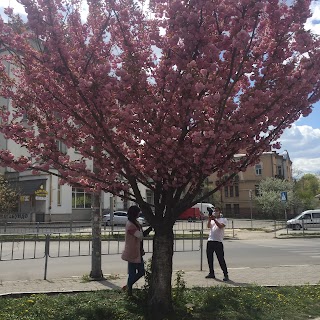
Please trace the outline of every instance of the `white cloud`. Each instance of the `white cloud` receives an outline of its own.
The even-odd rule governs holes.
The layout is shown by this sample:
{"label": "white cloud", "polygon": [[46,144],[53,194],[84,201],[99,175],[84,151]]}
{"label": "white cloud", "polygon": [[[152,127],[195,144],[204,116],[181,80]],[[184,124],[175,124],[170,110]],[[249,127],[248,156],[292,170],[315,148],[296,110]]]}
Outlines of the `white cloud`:
{"label": "white cloud", "polygon": [[315,173],[320,171],[320,129],[314,128],[310,126],[304,125],[300,126],[293,124],[291,128],[286,129],[284,133],[279,140],[282,145],[282,150],[284,149],[288,150],[290,158],[293,162],[293,166],[297,169],[306,172],[313,172]]}
{"label": "white cloud", "polygon": [[293,161],[293,165],[294,171],[296,168],[299,174],[299,171],[302,171],[306,173],[313,173],[315,174],[320,172],[320,158],[307,159],[303,158],[295,158]]}
{"label": "white cloud", "polygon": [[26,14],[24,9],[23,5],[19,4],[16,0],[1,0],[1,7],[4,8],[10,7],[14,8],[14,12],[17,13],[24,15]]}
{"label": "white cloud", "polygon": [[311,7],[312,17],[308,19],[305,25],[305,27],[307,30],[311,30],[312,32],[316,34],[320,34],[320,3],[317,1],[313,1],[311,5]]}

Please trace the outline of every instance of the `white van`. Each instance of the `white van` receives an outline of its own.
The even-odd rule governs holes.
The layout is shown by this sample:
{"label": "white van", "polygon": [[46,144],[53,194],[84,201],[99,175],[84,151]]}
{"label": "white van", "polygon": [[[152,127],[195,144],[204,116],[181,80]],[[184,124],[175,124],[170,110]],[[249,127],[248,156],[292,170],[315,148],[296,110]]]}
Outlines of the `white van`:
{"label": "white van", "polygon": [[294,218],[287,221],[287,228],[291,228],[294,230],[299,230],[304,227],[304,229],[313,228],[320,228],[320,209],[315,209],[317,210],[308,210],[303,212]]}
{"label": "white van", "polygon": [[213,211],[215,207],[210,203],[197,203],[192,207],[194,208],[198,208],[203,215],[208,216],[208,212],[207,208],[211,208]]}

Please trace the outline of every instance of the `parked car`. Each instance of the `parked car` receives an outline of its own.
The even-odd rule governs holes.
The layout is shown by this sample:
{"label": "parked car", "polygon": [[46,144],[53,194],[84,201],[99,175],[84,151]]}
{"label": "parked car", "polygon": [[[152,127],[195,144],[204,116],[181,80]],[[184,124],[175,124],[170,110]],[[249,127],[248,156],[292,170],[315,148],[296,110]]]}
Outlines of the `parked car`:
{"label": "parked car", "polygon": [[[128,219],[127,218],[127,212],[125,211],[115,211],[113,214],[113,225],[125,225]],[[108,214],[104,214],[102,219],[103,223],[107,225],[111,225],[111,217],[110,213]],[[144,217],[138,217],[138,222],[143,226],[147,225],[146,221]]]}
{"label": "parked car", "polygon": [[320,228],[320,209],[315,209],[317,210],[308,210],[303,212],[294,218],[287,221],[287,228],[291,228],[294,230],[299,230],[303,228],[305,229],[312,228]]}
{"label": "parked car", "polygon": [[188,220],[189,222],[199,220],[203,220],[205,217],[201,212],[199,208],[196,208],[192,207],[183,212],[179,217],[179,219],[184,220]]}

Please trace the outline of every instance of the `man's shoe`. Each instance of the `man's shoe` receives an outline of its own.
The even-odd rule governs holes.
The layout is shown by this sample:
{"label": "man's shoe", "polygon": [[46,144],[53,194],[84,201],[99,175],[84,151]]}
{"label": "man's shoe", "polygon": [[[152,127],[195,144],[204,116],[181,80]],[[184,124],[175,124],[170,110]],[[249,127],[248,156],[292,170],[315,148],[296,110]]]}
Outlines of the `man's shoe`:
{"label": "man's shoe", "polygon": [[208,278],[215,279],[215,275],[211,273],[210,273],[204,278]]}
{"label": "man's shoe", "polygon": [[223,281],[229,281],[229,278],[227,274],[225,277],[224,275]]}

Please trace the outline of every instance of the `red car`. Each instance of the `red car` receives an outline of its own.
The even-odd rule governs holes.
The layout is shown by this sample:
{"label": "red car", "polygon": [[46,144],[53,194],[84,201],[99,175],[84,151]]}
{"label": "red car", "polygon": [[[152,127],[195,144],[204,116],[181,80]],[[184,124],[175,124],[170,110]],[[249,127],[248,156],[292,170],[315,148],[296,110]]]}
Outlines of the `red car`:
{"label": "red car", "polygon": [[199,220],[203,220],[205,218],[203,214],[201,212],[199,208],[194,208],[192,207],[183,212],[179,217],[179,219],[191,221]]}

